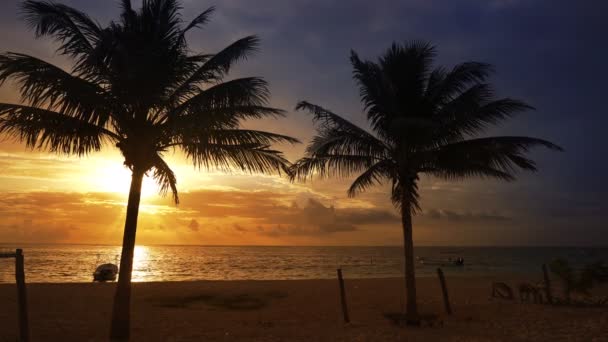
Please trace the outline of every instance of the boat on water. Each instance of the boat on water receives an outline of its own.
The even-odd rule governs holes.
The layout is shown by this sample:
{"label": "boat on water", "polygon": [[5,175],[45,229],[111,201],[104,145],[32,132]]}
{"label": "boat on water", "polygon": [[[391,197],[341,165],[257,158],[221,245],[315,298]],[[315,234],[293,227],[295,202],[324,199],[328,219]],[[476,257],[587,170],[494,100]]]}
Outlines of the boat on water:
{"label": "boat on water", "polygon": [[98,265],[93,273],[93,281],[103,282],[110,281],[116,281],[119,269],[117,265],[118,263],[118,255],[115,256],[115,263],[108,263],[100,264],[100,256],[98,253],[97,258],[95,265]]}
{"label": "boat on water", "polygon": [[93,274],[93,281],[105,282],[106,281],[115,281],[117,277],[118,273],[118,266],[112,263],[103,264],[98,266]]}
{"label": "boat on water", "polygon": [[456,258],[440,259],[430,259],[422,257],[418,257],[417,259],[419,263],[424,265],[441,266],[464,266],[464,258],[460,257]]}

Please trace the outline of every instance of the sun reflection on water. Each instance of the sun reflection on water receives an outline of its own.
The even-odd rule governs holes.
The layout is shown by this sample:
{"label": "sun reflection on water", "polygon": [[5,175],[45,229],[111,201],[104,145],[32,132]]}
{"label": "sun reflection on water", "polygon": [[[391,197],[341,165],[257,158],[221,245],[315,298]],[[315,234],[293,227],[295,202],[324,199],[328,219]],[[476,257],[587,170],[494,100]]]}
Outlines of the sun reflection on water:
{"label": "sun reflection on water", "polygon": [[150,252],[149,247],[141,245],[136,245],[134,251],[132,281],[137,282],[145,281],[147,276],[151,273],[150,270]]}

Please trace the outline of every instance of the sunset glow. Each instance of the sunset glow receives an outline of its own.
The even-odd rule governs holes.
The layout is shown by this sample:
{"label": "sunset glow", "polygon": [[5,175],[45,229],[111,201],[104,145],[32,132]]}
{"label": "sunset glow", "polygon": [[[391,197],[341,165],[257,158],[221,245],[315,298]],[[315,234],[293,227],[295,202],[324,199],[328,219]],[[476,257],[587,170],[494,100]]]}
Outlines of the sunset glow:
{"label": "sunset glow", "polygon": [[563,341],[605,341],[608,300],[607,160],[602,146],[606,135],[606,87],[608,52],[602,45],[608,32],[608,1],[430,0],[333,1],[321,0],[205,1],[179,0],[1,0],[0,8],[0,341]]}
{"label": "sunset glow", "polygon": [[[138,242],[153,244],[238,244],[302,245],[399,244],[401,232],[399,214],[387,196],[389,185],[376,187],[355,198],[348,198],[346,191],[353,178],[291,183],[285,176],[252,174],[196,168],[179,153],[169,149],[165,156],[176,174],[181,203],[177,206],[171,203],[170,197],[159,197],[157,185],[150,176],[144,178]],[[131,175],[119,151],[112,145],[82,158],[28,150],[20,143],[3,138],[0,148],[0,189],[4,222],[0,224],[0,241],[113,243],[120,242]],[[523,173],[516,184],[504,184],[488,180],[449,182],[428,178],[421,179],[423,210],[415,218],[417,228],[414,235],[417,245],[452,244],[593,244],[602,239],[598,208],[589,215],[564,218],[546,213],[567,211],[548,205],[560,199],[560,208],[569,206],[580,189],[563,188],[575,171],[570,170],[566,178],[563,164],[572,169],[577,162],[563,162],[580,153],[555,155],[539,152],[539,165],[544,176]],[[356,123],[365,125],[365,119],[347,66],[349,49],[358,47],[363,41],[333,37],[329,41],[313,27],[309,33],[289,31],[297,39],[287,39],[273,30],[244,26],[238,11],[229,6],[223,9],[227,16],[214,34],[192,33],[193,49],[197,50],[208,44],[214,48],[233,38],[236,32],[262,31],[263,53],[238,68],[238,74],[263,75],[270,85],[272,106],[287,110],[286,118],[255,120],[245,123],[248,128],[262,129],[293,136],[306,143],[314,133],[310,115],[292,110],[299,99],[307,99],[321,102]],[[551,117],[562,109],[553,106],[555,95],[540,95],[526,87],[539,81],[514,82],[509,75],[520,74],[512,59],[484,53],[464,53],[458,44],[439,44],[441,55],[447,57],[446,66],[471,57],[496,62],[498,70],[495,80],[501,93],[529,98],[538,111],[532,116],[517,116],[501,133],[536,132],[569,148],[574,143],[560,136],[560,128],[530,122]],[[23,23],[8,10],[2,12],[3,24],[11,29],[0,31],[3,50],[27,52],[65,67],[67,62],[54,54],[52,48],[34,39]],[[386,36],[381,28],[361,40],[378,42],[360,52],[365,58],[377,55],[393,38],[412,36],[400,31]],[[320,44],[335,57],[318,65],[314,53],[305,63],[300,60],[309,51],[320,51],[307,45],[299,51],[288,42],[299,40],[311,44]],[[116,6],[101,7],[75,0],[84,11],[93,6],[93,13],[103,22],[118,15]],[[277,145],[291,162],[303,156],[305,144],[295,145]],[[15,103],[21,101],[13,84],[6,83],[0,89],[0,101]],[[577,222],[586,233],[563,239],[572,228],[572,222]],[[185,2],[185,13],[200,11],[201,4]],[[591,189],[602,183],[585,176],[585,187]],[[595,208],[595,204],[581,204],[580,213]],[[300,70],[308,76],[303,81],[293,71]],[[332,70],[330,83],[327,70]],[[352,220],[352,212],[360,216]],[[281,44],[291,46],[287,51]]]}

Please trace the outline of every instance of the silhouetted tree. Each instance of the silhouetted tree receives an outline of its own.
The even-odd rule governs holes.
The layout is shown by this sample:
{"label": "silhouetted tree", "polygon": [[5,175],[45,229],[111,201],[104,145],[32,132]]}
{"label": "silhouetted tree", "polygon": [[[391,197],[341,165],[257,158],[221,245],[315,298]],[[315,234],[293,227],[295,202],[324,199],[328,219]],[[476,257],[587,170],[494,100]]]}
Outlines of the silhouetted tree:
{"label": "silhouetted tree", "polygon": [[118,282],[112,315],[111,334],[112,339],[127,339],[129,335],[131,275],[142,180],[147,173],[158,182],[162,195],[170,191],[178,204],[176,177],[162,157],[165,152],[178,148],[198,167],[212,167],[224,170],[235,169],[251,172],[284,172],[288,164],[282,153],[271,148],[271,144],[278,142],[296,142],[294,138],[261,131],[240,129],[242,120],[283,115],[281,110],[267,107],[269,92],[265,80],[255,77],[224,80],[233,64],[250,56],[258,48],[258,38],[254,36],[243,37],[216,54],[191,54],[186,39],[187,32],[206,24],[214,8],[209,8],[187,24],[182,20],[180,2],[175,0],[143,0],[141,10],[133,10],[129,0],[122,0],[121,18],[103,27],[84,13],[68,6],[50,1],[24,1],[21,6],[25,20],[38,37],[50,37],[59,43],[58,53],[74,61],[70,72],[37,58],[11,51],[0,55],[0,83],[10,79],[18,84],[23,104],[0,103],[0,132],[25,143],[28,147],[60,153],[82,156],[111,144],[122,152],[124,163],[132,172]]}
{"label": "silhouetted tree", "polygon": [[318,125],[317,133],[308,146],[305,157],[296,162],[291,169],[291,179],[304,180],[315,175],[322,177],[358,174],[347,193],[351,197],[373,185],[388,182],[391,186],[391,200],[401,212],[402,219],[408,320],[417,321],[418,314],[416,296],[412,231],[412,216],[419,208],[418,180],[421,173],[449,180],[459,179],[474,176],[513,180],[515,169],[536,170],[535,163],[524,155],[530,147],[541,145],[557,151],[561,148],[547,141],[533,138],[508,136],[473,138],[487,127],[499,123],[517,112],[532,108],[523,102],[507,98],[496,100],[492,87],[485,82],[492,70],[488,64],[469,62],[457,65],[451,71],[441,67],[431,69],[436,49],[427,43],[413,42],[403,45],[394,43],[377,62],[362,61],[355,52],[350,53],[354,78],[359,85],[360,95],[372,133],[319,106],[301,101],[296,108],[310,111]]}

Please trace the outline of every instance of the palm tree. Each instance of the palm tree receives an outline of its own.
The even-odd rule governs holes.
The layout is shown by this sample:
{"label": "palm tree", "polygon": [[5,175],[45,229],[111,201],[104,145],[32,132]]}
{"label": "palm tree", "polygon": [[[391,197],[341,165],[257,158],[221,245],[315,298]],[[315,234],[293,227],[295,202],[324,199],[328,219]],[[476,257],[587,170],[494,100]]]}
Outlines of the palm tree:
{"label": "palm tree", "polygon": [[58,53],[74,61],[70,72],[32,56],[9,52],[0,55],[0,83],[10,79],[18,84],[23,104],[0,103],[0,133],[26,143],[27,147],[71,155],[83,156],[112,144],[118,148],[124,157],[124,165],[132,171],[118,281],[112,314],[111,337],[115,339],[129,339],[131,275],[142,181],[144,175],[150,175],[159,183],[161,195],[171,191],[176,204],[178,200],[175,174],[163,159],[164,152],[179,149],[197,167],[211,167],[223,170],[237,169],[246,172],[285,172],[289,163],[280,152],[271,148],[272,144],[280,142],[296,143],[297,139],[262,131],[240,129],[243,120],[284,115],[282,111],[267,106],[269,95],[267,84],[262,78],[254,77],[225,80],[232,65],[250,56],[258,48],[258,38],[254,36],[243,37],[216,54],[191,54],[186,39],[186,33],[207,23],[214,8],[209,8],[186,25],[180,14],[180,2],[176,0],[143,0],[141,10],[134,10],[129,0],[122,0],[121,18],[103,27],[84,13],[68,6],[50,1],[28,1],[21,3],[25,20],[38,37],[52,37],[59,43]]}
{"label": "palm tree", "polygon": [[291,178],[301,180],[317,175],[321,177],[358,175],[348,190],[348,195],[352,197],[376,184],[387,182],[391,185],[391,200],[401,213],[403,233],[407,306],[406,318],[411,324],[418,321],[412,233],[412,217],[419,209],[418,181],[421,173],[449,180],[460,179],[473,176],[513,180],[517,169],[536,171],[535,163],[524,155],[530,148],[539,145],[556,150],[561,148],[542,139],[510,136],[475,138],[486,128],[511,117],[514,113],[532,108],[523,102],[508,98],[496,99],[492,88],[486,81],[491,71],[490,65],[474,62],[461,63],[450,70],[440,67],[431,69],[436,49],[427,43],[413,42],[403,45],[394,43],[377,62],[362,61],[355,52],[350,52],[354,78],[359,87],[360,95],[372,132],[359,127],[326,109],[306,102],[300,102],[296,108],[310,111],[318,125],[317,132],[306,149],[306,156],[291,166]]}

